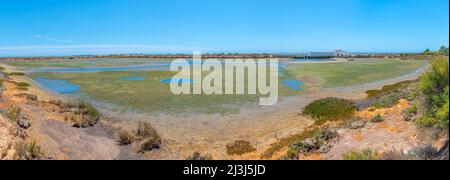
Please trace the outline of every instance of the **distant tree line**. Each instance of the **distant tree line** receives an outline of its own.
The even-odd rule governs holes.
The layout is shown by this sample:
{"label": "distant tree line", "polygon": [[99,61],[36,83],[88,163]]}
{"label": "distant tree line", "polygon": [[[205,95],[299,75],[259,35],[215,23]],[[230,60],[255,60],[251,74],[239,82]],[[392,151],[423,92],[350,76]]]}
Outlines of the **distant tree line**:
{"label": "distant tree line", "polygon": [[431,51],[430,49],[426,49],[423,53],[423,54],[428,55],[440,55],[449,56],[449,48],[445,46],[441,46],[441,48],[437,51]]}

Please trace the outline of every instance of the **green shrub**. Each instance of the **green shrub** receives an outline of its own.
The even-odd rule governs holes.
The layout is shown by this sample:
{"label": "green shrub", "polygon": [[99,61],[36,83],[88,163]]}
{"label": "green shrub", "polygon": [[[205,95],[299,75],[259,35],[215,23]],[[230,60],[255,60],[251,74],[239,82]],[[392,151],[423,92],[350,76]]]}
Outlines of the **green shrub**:
{"label": "green shrub", "polygon": [[80,102],[66,102],[68,103],[60,102],[58,103],[60,107],[63,111],[66,111],[72,108],[78,108],[82,118],[77,121],[73,126],[75,127],[82,128],[86,128],[91,127],[98,123],[100,119],[100,114],[98,110],[93,106],[89,103],[82,101],[78,101]]}
{"label": "green shrub", "polygon": [[418,112],[417,104],[413,104],[412,106],[407,109],[407,113],[411,115],[419,113]]}
{"label": "green shrub", "polygon": [[198,152],[194,152],[192,155],[187,157],[186,160],[192,160],[196,161],[207,160],[213,160],[212,156],[210,155],[202,155],[202,154]]}
{"label": "green shrub", "polygon": [[415,125],[419,127],[434,127],[438,124],[438,120],[437,120],[429,115],[425,115],[420,117],[415,120]]}
{"label": "green shrub", "polygon": [[18,72],[12,72],[7,74],[10,76],[24,76],[25,74],[26,73]]}
{"label": "green shrub", "polygon": [[412,160],[411,156],[410,155],[403,152],[402,151],[390,150],[391,151],[384,152],[380,157],[381,160]]}
{"label": "green shrub", "polygon": [[256,151],[256,150],[250,142],[242,140],[239,140],[232,143],[226,145],[228,155],[241,155],[249,153]]}
{"label": "green shrub", "polygon": [[26,91],[30,88],[26,87],[19,86],[15,88],[22,91]]}
{"label": "green shrub", "polygon": [[356,151],[352,151],[347,153],[343,155],[343,159],[346,160],[380,160],[380,158],[377,151],[375,151],[369,148],[365,149],[360,152]]}
{"label": "green shrub", "polygon": [[420,87],[420,91],[424,96],[426,101],[423,105],[426,112],[424,116],[420,118],[416,124],[420,126],[432,126],[441,128],[448,129],[449,121],[448,108],[449,110],[449,60],[444,58],[438,58],[431,61],[432,66],[430,70],[425,74],[421,78]]}
{"label": "green shrub", "polygon": [[432,145],[428,144],[426,145],[421,145],[417,146],[409,153],[414,159],[419,160],[433,160],[434,158],[438,153],[438,150]]}
{"label": "green shrub", "polygon": [[149,137],[143,141],[142,142],[140,146],[140,149],[142,152],[149,151],[156,149],[159,149],[161,146],[161,140],[158,135],[157,137]]}
{"label": "green shrub", "polygon": [[129,145],[133,143],[134,138],[131,134],[126,131],[123,131],[119,133],[119,141],[120,145]]}
{"label": "green shrub", "polygon": [[7,112],[7,116],[10,121],[16,123],[18,122],[22,112],[20,107],[15,106],[11,106],[8,110]]}
{"label": "green shrub", "polygon": [[44,153],[40,146],[37,145],[35,141],[29,143],[23,142],[18,142],[15,147],[17,158],[21,160],[38,160],[43,158],[44,157]]}
{"label": "green shrub", "polygon": [[370,122],[375,123],[383,122],[384,120],[384,118],[380,115],[379,114],[375,116],[370,120]]}
{"label": "green shrub", "polygon": [[302,141],[308,138],[314,137],[319,131],[318,127],[317,128],[307,130],[304,132],[290,136],[283,138],[274,143],[270,145],[270,148],[265,151],[262,155],[262,158],[269,158],[273,156],[274,154],[275,153],[279,151],[285,147],[290,145],[294,143]]}
{"label": "green shrub", "polygon": [[19,87],[27,87],[32,86],[28,83],[22,82],[18,82],[15,84]]}
{"label": "green shrub", "polygon": [[325,99],[317,100],[305,107],[303,111],[303,115],[309,116],[315,119],[318,126],[325,123],[328,121],[334,121],[343,119],[351,117],[357,109],[356,104],[353,102],[348,100],[335,98],[327,98]]}
{"label": "green shrub", "polygon": [[410,84],[415,82],[417,81],[405,81],[390,85],[388,85],[384,86],[381,90],[370,90],[366,92],[369,98],[379,96],[393,91],[399,89],[407,87]]}
{"label": "green shrub", "polygon": [[331,140],[332,140],[338,137],[338,133],[336,131],[332,130],[327,127],[325,127],[316,132],[314,136],[308,139],[294,143],[290,145],[286,156],[290,159],[297,159],[299,154],[304,154],[309,155],[318,151]]}
{"label": "green shrub", "polygon": [[388,108],[392,107],[398,104],[398,101],[401,99],[395,94],[392,94],[382,97],[381,98],[374,102],[373,107],[377,109]]}
{"label": "green shrub", "polygon": [[150,123],[146,122],[139,122],[138,127],[136,131],[136,137],[137,135],[139,139],[143,140],[140,145],[140,150],[144,152],[145,151],[150,151],[154,149],[159,149],[161,145],[162,141],[160,137],[160,136],[156,130]]}
{"label": "green shrub", "polygon": [[141,137],[149,137],[154,136],[152,137],[159,136],[156,130],[150,123],[146,122],[139,122],[138,125],[136,132],[136,136]]}

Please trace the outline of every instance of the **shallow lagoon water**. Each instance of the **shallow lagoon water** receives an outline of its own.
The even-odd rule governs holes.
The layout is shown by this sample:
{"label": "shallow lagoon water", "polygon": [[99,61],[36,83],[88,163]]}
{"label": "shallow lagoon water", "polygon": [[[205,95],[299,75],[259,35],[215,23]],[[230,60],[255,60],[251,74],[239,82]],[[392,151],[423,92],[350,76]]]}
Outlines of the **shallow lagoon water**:
{"label": "shallow lagoon water", "polygon": [[[53,68],[33,68],[32,67],[31,72],[47,72],[68,73],[90,73],[97,72],[120,71],[137,71],[154,70],[158,70],[169,71],[171,65],[177,65],[176,62],[171,63],[173,62],[166,61],[168,62],[150,62],[139,65],[122,66],[114,67],[75,67]],[[202,61],[202,64],[214,65],[217,64],[223,65],[224,61],[218,62],[208,62]],[[193,61],[194,60],[188,59],[187,59],[188,64],[191,65],[198,64]],[[283,63],[279,63],[279,68],[284,68],[284,64]],[[237,64],[243,64],[234,62],[230,64],[232,64],[236,65]],[[181,66],[185,64],[177,64]]]}
{"label": "shallow lagoon water", "polygon": [[136,65],[117,67],[91,67],[71,68],[34,68],[30,70],[33,72],[50,72],[69,73],[89,73],[96,72],[117,71],[123,71],[144,70],[160,70],[162,69],[167,70],[171,67],[169,62],[156,62],[154,63],[146,63],[142,65]]}
{"label": "shallow lagoon water", "polygon": [[46,78],[42,77],[38,77],[34,79],[37,83],[46,88],[58,93],[64,94],[68,94],[75,93],[79,90],[80,90],[80,86],[76,85],[77,84],[72,84],[64,80],[54,79]]}
{"label": "shallow lagoon water", "polygon": [[[174,80],[179,82],[177,83],[193,83],[193,80],[189,78],[185,78],[181,79],[177,78],[179,79],[174,79]],[[166,84],[171,84],[172,80],[172,78],[166,78],[168,79],[164,79],[160,81],[161,83]]]}
{"label": "shallow lagoon water", "polygon": [[284,79],[283,84],[286,86],[290,89],[292,90],[299,91],[303,89],[300,87],[306,83],[302,82],[301,82],[297,80],[285,80]]}
{"label": "shallow lagoon water", "polygon": [[146,79],[143,77],[123,77],[118,79],[121,79],[119,80],[126,81],[142,81]]}

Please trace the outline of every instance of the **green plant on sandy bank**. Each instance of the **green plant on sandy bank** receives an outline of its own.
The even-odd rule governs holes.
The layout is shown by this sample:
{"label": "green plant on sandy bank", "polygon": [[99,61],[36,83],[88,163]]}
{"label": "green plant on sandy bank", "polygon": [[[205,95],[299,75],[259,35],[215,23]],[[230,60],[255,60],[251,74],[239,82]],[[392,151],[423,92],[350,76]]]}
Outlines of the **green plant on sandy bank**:
{"label": "green plant on sandy bank", "polygon": [[384,121],[384,118],[379,114],[375,116],[369,121],[372,123],[379,123]]}
{"label": "green plant on sandy bank", "polygon": [[370,148],[367,148],[361,151],[351,151],[347,153],[344,154],[343,157],[344,160],[380,160],[380,156],[379,156],[378,152]]}
{"label": "green plant on sandy bank", "polygon": [[7,116],[10,121],[14,123],[17,123],[19,120],[21,116],[22,112],[21,108],[17,106],[14,106],[14,105],[10,107],[9,108],[7,112]]}
{"label": "green plant on sandy bank", "polygon": [[132,134],[126,131],[121,131],[119,134],[119,144],[122,145],[129,145],[133,143],[134,138]]}
{"label": "green plant on sandy bank", "polygon": [[386,94],[395,90],[401,89],[407,87],[412,83],[418,82],[415,80],[411,81],[407,80],[409,81],[405,81],[390,85],[388,85],[384,86],[381,90],[372,90],[366,91],[366,93],[370,99],[370,97],[375,97]]}
{"label": "green plant on sandy bank", "polygon": [[23,76],[26,74],[22,72],[12,72],[7,74],[10,76]]}
{"label": "green plant on sandy bank", "polygon": [[208,154],[202,154],[198,152],[194,152],[194,153],[186,158],[186,160],[195,161],[209,160],[213,160],[212,156]]}
{"label": "green plant on sandy bank", "polygon": [[241,155],[250,153],[256,151],[256,149],[250,142],[242,140],[238,140],[234,142],[226,145],[227,153],[227,154],[232,155]]}
{"label": "green plant on sandy bank", "polygon": [[141,140],[139,147],[141,152],[150,151],[154,149],[159,149],[161,146],[162,141],[160,136],[158,132],[156,130],[150,123],[146,122],[139,122],[138,125],[136,132],[136,135],[139,140]]}
{"label": "green plant on sandy bank", "polygon": [[437,58],[431,61],[432,66],[430,70],[426,74],[421,77],[420,87],[419,89],[420,93],[424,96],[425,101],[421,105],[425,111],[421,117],[417,118],[415,122],[417,126],[422,127],[437,127],[441,128],[448,129],[449,123],[449,60],[445,58]]}
{"label": "green plant on sandy bank", "polygon": [[21,82],[14,82],[17,87],[15,88],[22,91],[27,91],[31,85],[29,83]]}
{"label": "green plant on sandy bank", "polygon": [[316,120],[316,125],[320,125],[324,124],[329,121],[335,121],[344,119],[353,116],[357,108],[355,103],[351,101],[343,99],[335,98],[327,98],[325,99],[317,100],[306,106],[303,111],[303,115],[310,116]]}
{"label": "green plant on sandy bank", "polygon": [[410,151],[406,153],[403,151],[391,150],[383,153],[380,158],[383,160],[433,160],[437,158],[438,154],[439,153],[437,148],[430,144],[424,144],[413,147]]}
{"label": "green plant on sandy bank", "polygon": [[301,154],[305,155],[309,155],[313,153],[321,151],[320,153],[326,153],[329,149],[325,147],[330,141],[338,137],[340,135],[334,130],[330,129],[327,127],[323,127],[313,135],[313,137],[307,139],[302,141],[297,142],[290,144],[286,157],[288,159],[298,159],[299,155]]}
{"label": "green plant on sandy bank", "polygon": [[28,83],[22,82],[16,82],[15,84],[19,87],[27,87],[32,86]]}
{"label": "green plant on sandy bank", "polygon": [[265,158],[271,158],[275,153],[280,151],[285,147],[296,142],[302,141],[306,139],[314,136],[320,130],[317,128],[313,128],[311,129],[305,130],[304,132],[287,137],[281,139],[274,143],[270,145],[270,148],[265,151],[262,155],[261,157],[264,159]]}
{"label": "green plant on sandy bank", "polygon": [[21,142],[16,143],[15,147],[17,159],[22,160],[39,160],[44,158],[44,152],[42,148],[34,141],[30,142],[25,142],[21,141]]}
{"label": "green plant on sandy bank", "polygon": [[79,128],[86,128],[94,126],[100,119],[100,113],[94,106],[87,102],[83,101],[76,101],[66,102],[52,100],[48,102],[57,106],[60,108],[60,113],[71,112],[72,112],[81,116],[81,118],[76,120],[75,121],[73,126]]}
{"label": "green plant on sandy bank", "polygon": [[400,99],[411,99],[411,93],[406,90],[404,91],[397,91],[391,92],[391,93],[380,97],[372,104],[375,109],[391,108],[392,107],[398,104]]}

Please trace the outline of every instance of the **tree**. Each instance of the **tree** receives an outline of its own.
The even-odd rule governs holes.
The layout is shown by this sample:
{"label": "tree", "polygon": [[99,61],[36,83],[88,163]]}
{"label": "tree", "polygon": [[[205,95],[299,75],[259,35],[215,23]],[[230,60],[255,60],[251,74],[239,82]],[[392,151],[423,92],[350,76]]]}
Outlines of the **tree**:
{"label": "tree", "polygon": [[425,55],[429,55],[432,54],[432,53],[430,49],[426,49],[424,52]]}
{"label": "tree", "polygon": [[445,46],[441,46],[440,51],[439,49],[439,54],[444,55],[449,55],[449,48]]}

